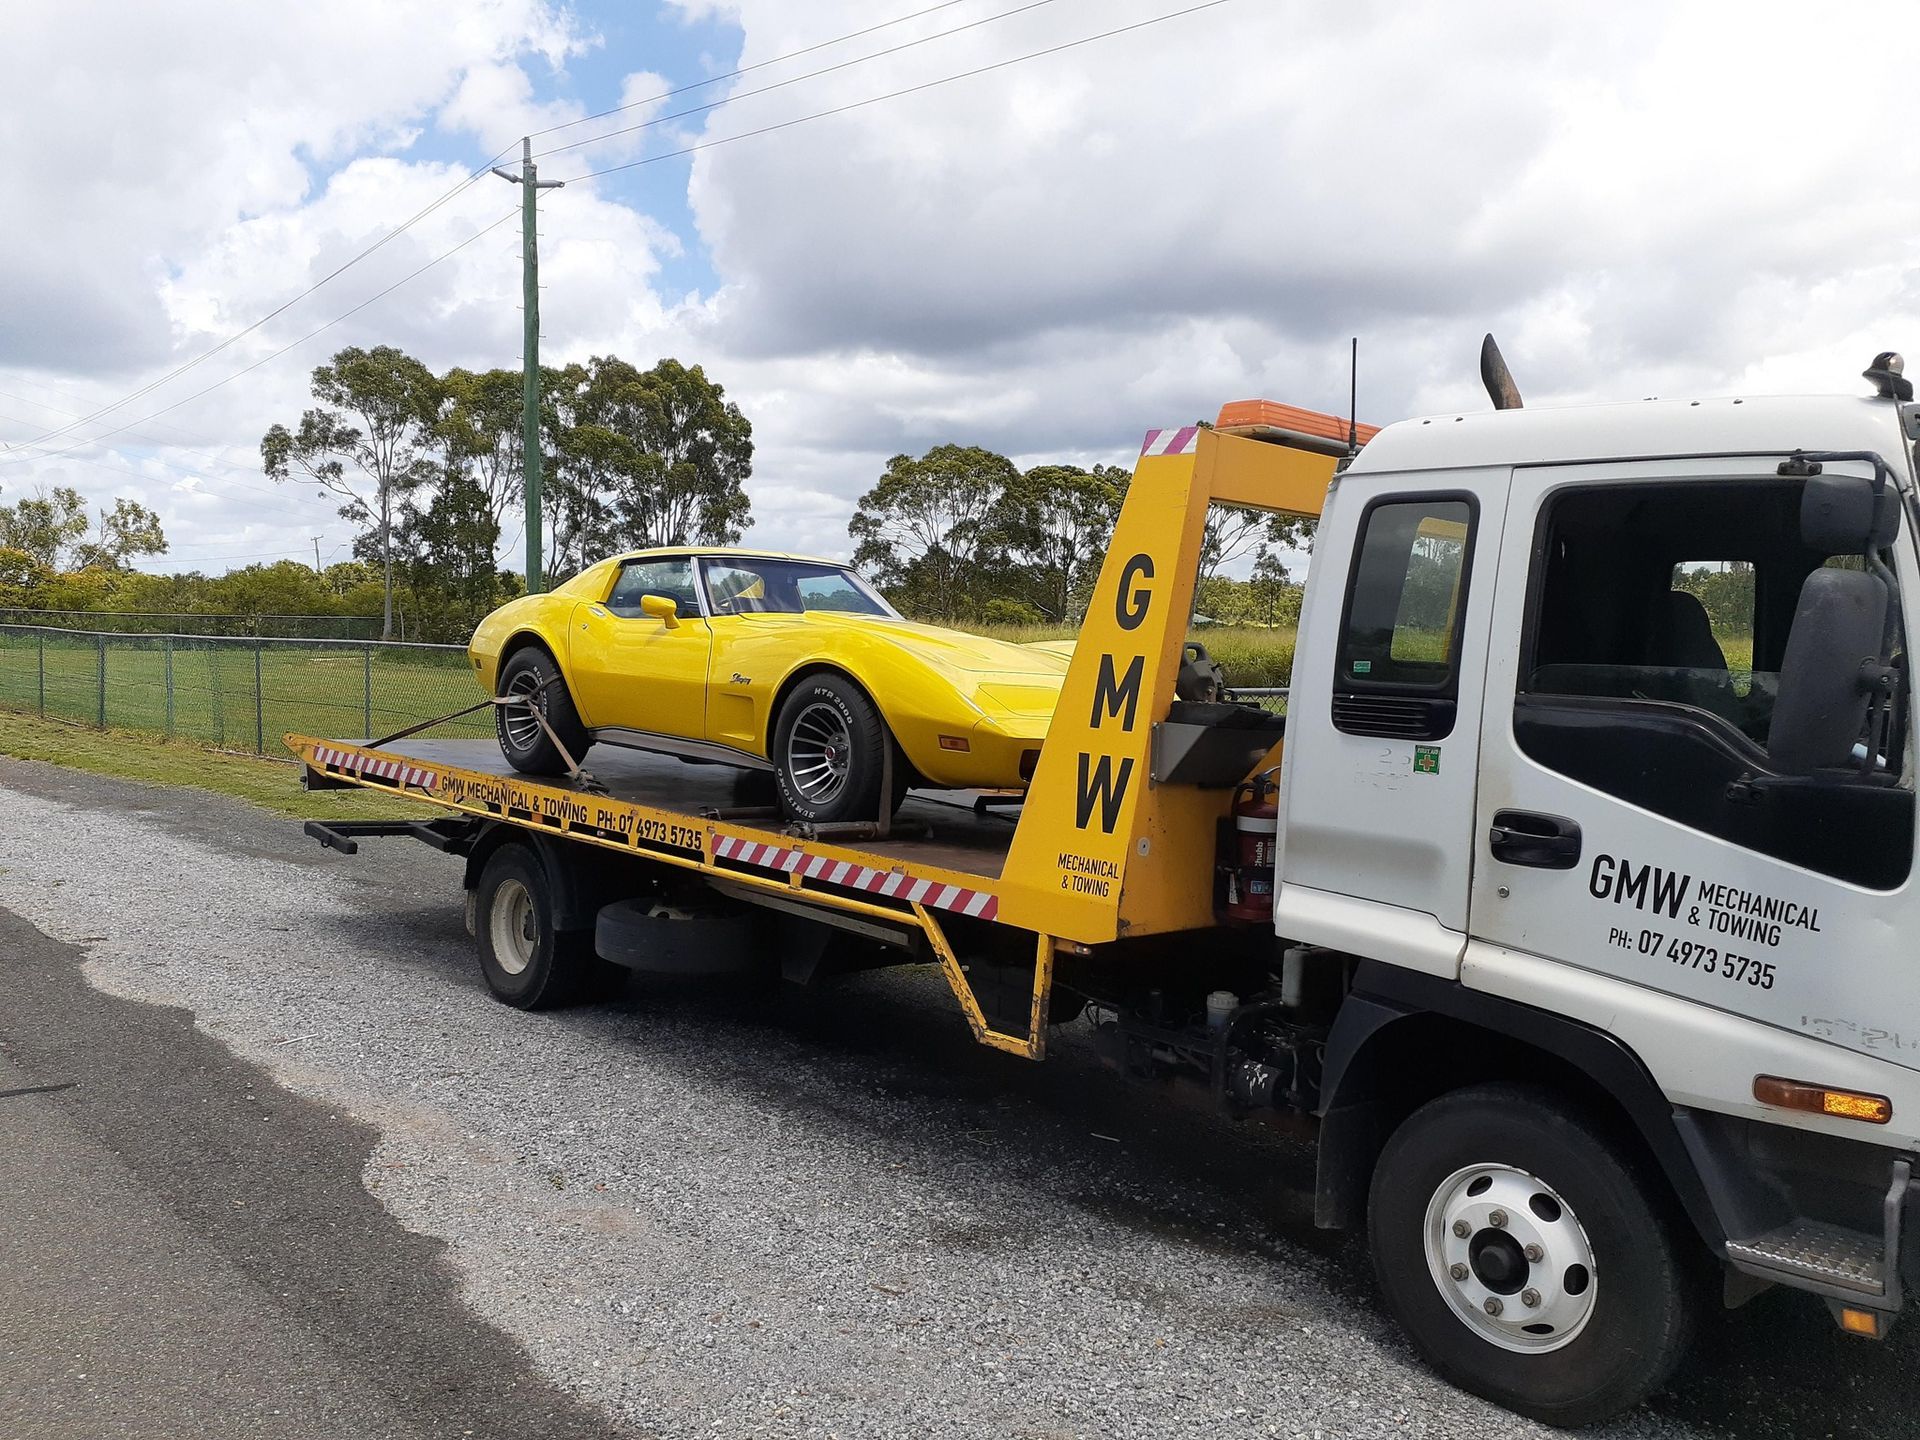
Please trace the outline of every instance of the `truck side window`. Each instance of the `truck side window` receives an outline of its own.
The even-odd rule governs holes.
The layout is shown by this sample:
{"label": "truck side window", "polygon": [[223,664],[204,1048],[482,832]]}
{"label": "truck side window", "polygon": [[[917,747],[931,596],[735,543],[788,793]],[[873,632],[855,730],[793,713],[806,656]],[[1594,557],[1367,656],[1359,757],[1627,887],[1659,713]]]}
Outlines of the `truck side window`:
{"label": "truck side window", "polygon": [[1344,733],[1407,739],[1440,739],[1451,732],[1457,706],[1458,666],[1476,507],[1464,494],[1411,498],[1385,498],[1372,502],[1363,517],[1348,592],[1333,688],[1333,723]]}
{"label": "truck side window", "polygon": [[1515,741],[1526,755],[1552,770],[1695,830],[1845,880],[1884,889],[1900,885],[1911,867],[1914,792],[1899,785],[1906,747],[1902,729],[1866,769],[1787,777],[1772,770],[1766,748],[1788,634],[1806,575],[1825,564],[1859,565],[1859,557],[1831,557],[1806,548],[1799,535],[1800,483],[1771,479],[1583,486],[1557,492],[1543,511],[1537,535],[1514,716]]}

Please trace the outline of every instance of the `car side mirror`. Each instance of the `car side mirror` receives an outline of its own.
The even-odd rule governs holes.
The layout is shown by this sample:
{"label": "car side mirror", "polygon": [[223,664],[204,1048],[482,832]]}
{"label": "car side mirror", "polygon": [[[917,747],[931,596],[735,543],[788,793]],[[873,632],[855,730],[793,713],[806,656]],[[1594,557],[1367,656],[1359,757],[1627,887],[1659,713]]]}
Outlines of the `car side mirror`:
{"label": "car side mirror", "polygon": [[1880,652],[1886,629],[1889,591],[1879,576],[1863,571],[1821,568],[1810,573],[1803,584],[1782,660],[1767,747],[1772,764],[1783,773],[1803,775],[1848,764],[1862,735],[1868,706],[1882,665]]}
{"label": "car side mirror", "polygon": [[642,595],[640,606],[642,613],[648,616],[662,620],[667,628],[675,628],[679,625],[677,603],[673,598],[652,594]]}

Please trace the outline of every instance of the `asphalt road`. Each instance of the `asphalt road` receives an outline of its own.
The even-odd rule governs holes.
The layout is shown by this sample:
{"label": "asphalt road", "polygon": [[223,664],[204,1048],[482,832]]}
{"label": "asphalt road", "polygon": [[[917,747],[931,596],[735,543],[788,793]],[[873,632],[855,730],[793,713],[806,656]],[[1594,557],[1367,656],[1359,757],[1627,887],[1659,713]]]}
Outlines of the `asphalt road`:
{"label": "asphalt road", "polygon": [[[1311,1228],[1308,1153],[1260,1126],[1233,1126],[1106,1075],[1067,1026],[1040,1067],[975,1047],[933,977],[902,971],[865,977],[808,1008],[701,987],[638,987],[617,1003],[562,1015],[523,1016],[489,1000],[462,930],[456,867],[424,848],[394,841],[352,860],[318,851],[293,823],[226,800],[0,761],[0,1440],[110,1436],[1530,1436],[1551,1433],[1450,1390],[1421,1369],[1378,1308],[1360,1246]],[[1920,1432],[1920,1324],[1878,1346],[1839,1337],[1816,1302],[1773,1294],[1716,1326],[1669,1392],[1605,1436],[1904,1436]]]}

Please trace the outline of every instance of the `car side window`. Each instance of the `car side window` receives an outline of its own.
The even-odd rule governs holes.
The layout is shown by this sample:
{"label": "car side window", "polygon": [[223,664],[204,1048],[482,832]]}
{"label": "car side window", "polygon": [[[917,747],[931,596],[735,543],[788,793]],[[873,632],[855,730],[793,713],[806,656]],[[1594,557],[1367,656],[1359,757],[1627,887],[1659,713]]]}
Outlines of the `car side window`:
{"label": "car side window", "polygon": [[797,577],[795,584],[799,601],[805,610],[868,614],[873,612],[873,602],[859,593],[844,575],[836,573]]}
{"label": "car side window", "polygon": [[613,614],[626,618],[642,618],[641,600],[648,594],[675,600],[680,616],[698,615],[700,611],[694,584],[691,559],[673,559],[630,562],[624,566],[606,602],[606,608]]}

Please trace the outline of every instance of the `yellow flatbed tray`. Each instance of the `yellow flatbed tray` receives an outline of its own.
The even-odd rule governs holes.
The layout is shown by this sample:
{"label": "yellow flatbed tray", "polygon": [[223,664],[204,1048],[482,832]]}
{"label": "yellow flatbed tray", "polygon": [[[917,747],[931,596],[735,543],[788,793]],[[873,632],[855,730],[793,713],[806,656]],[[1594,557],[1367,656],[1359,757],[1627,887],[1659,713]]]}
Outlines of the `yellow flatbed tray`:
{"label": "yellow flatbed tray", "polygon": [[310,769],[335,780],[408,795],[467,814],[512,822],[615,849],[717,871],[738,870],[784,876],[793,888],[849,891],[906,908],[914,903],[984,919],[994,919],[998,906],[995,890],[1013,835],[1019,807],[999,807],[977,814],[967,792],[912,792],[902,805],[897,823],[929,833],[844,842],[801,840],[786,835],[777,819],[708,819],[709,812],[743,808],[742,771],[610,746],[595,747],[584,767],[607,791],[595,794],[563,778],[529,777],[513,770],[491,739],[408,739],[372,748],[364,741],[288,735],[287,743]]}

